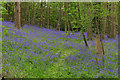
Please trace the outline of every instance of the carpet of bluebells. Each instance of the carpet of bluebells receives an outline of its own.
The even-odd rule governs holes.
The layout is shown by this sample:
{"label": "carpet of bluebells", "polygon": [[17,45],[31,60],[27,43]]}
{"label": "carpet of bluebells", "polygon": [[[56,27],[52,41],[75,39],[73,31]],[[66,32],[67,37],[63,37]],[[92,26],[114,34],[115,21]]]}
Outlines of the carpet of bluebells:
{"label": "carpet of bluebells", "polygon": [[[63,31],[57,31],[49,29],[43,28],[39,28],[39,26],[35,26],[29,25],[31,26],[25,25],[21,28],[23,29],[18,30],[14,27],[14,23],[12,22],[2,22],[2,59],[3,67],[2,71],[4,76],[10,78],[14,78],[12,77],[19,78],[104,78],[118,78],[118,38],[114,39],[108,39],[107,36],[105,40],[104,41],[103,39],[105,51],[104,59],[105,57],[105,65],[103,68],[102,63],[102,57],[97,55],[99,64],[100,67],[98,69],[95,59],[95,43],[92,42],[94,41],[88,41],[89,48],[86,47],[82,36],[80,32],[68,35]],[[86,38],[87,36],[85,32]]]}

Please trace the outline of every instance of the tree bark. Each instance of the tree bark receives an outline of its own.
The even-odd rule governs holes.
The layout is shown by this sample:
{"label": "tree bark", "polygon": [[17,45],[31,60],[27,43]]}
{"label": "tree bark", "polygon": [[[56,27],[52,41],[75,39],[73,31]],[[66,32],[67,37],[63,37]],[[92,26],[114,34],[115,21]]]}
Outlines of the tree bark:
{"label": "tree bark", "polygon": [[49,21],[50,15],[49,17],[50,13],[50,8],[49,3],[47,3],[48,13],[48,21],[47,25],[48,29],[50,29],[49,25]]}
{"label": "tree bark", "polygon": [[16,20],[17,18],[16,22],[17,24],[17,28],[20,29],[21,27],[21,17],[20,12],[21,14],[20,10],[21,12],[20,6],[20,2],[17,2],[17,16]]}
{"label": "tree bark", "polygon": [[67,10],[66,12],[67,8],[67,3],[65,1],[65,19],[66,17],[65,24],[65,32],[67,32]]}
{"label": "tree bark", "polygon": [[15,27],[17,27],[16,17],[17,15],[17,6],[16,8],[17,3],[15,1],[14,3],[14,19]]}
{"label": "tree bark", "polygon": [[102,55],[103,63],[103,67],[104,65],[104,47],[102,41],[101,35],[99,31],[99,25],[101,25],[97,22],[99,21],[95,15],[95,22],[96,20],[95,24],[96,28],[95,29],[95,39],[96,49],[96,53],[95,54],[97,65],[98,63],[96,54]]}

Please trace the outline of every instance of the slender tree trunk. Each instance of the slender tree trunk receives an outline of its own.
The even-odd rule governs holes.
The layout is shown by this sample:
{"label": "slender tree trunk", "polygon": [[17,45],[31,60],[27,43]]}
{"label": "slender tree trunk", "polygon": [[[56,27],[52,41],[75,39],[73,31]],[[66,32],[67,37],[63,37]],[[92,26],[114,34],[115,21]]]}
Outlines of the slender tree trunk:
{"label": "slender tree trunk", "polygon": [[18,29],[22,28],[21,27],[21,9],[20,2],[18,2]]}
{"label": "slender tree trunk", "polygon": [[41,2],[41,12],[40,10],[41,14],[41,20],[40,24],[41,24],[40,28],[43,27],[43,2]]}
{"label": "slender tree trunk", "polygon": [[70,24],[68,20],[68,31],[70,31]]}
{"label": "slender tree trunk", "polygon": [[[106,29],[107,24],[106,20],[107,22],[107,18],[106,14],[103,18],[102,22],[103,26],[102,31],[102,39],[105,39],[105,35],[106,31],[107,27]],[[107,3],[103,3],[103,7],[105,11],[103,12],[107,11]]]}
{"label": "slender tree trunk", "polygon": [[67,25],[65,21],[65,32],[67,32]]}
{"label": "slender tree trunk", "polygon": [[[103,67],[104,65],[104,48],[101,36],[100,27],[101,27],[100,23],[101,24],[100,18],[100,14],[98,14],[99,10],[97,11],[95,11],[95,37],[96,49],[96,53],[95,54],[97,65],[98,63],[96,54],[101,54],[102,55],[103,63]],[[97,3],[96,5],[98,5]],[[97,15],[98,15],[98,16],[97,17]]]}
{"label": "slender tree trunk", "polygon": [[56,24],[54,22],[54,27],[56,27]]}
{"label": "slender tree trunk", "polygon": [[[66,12],[67,8],[67,3],[65,1],[65,17],[67,18],[67,10]],[[67,19],[65,21],[65,32],[67,32]]]}
{"label": "slender tree trunk", "polygon": [[104,65],[104,56],[103,58],[104,54],[104,47],[102,41],[101,34],[100,36],[99,28],[98,28],[100,24],[99,25],[98,20],[96,16],[95,17],[95,22],[96,20],[95,24],[96,28],[95,29],[95,37],[96,51],[95,55],[96,57],[96,61],[98,65],[97,57],[96,54],[100,54],[99,55],[101,54],[102,55],[103,63],[103,67]]}
{"label": "slender tree trunk", "polygon": [[47,25],[48,29],[50,28],[49,25],[49,21],[50,15],[49,17],[50,13],[50,8],[49,3],[47,3],[48,13],[48,21]]}
{"label": "slender tree trunk", "polygon": [[35,24],[35,20],[36,8],[35,4],[33,4],[33,13],[31,23],[33,26]]}
{"label": "slender tree trunk", "polygon": [[88,7],[89,10],[87,10],[87,14],[89,17],[89,25],[87,31],[87,40],[92,40],[92,28],[91,19],[91,15],[90,17],[91,13],[89,8]]}
{"label": "slender tree trunk", "polygon": [[91,23],[88,27],[87,34],[87,40],[92,40],[92,28]]}
{"label": "slender tree trunk", "polygon": [[26,3],[26,7],[27,5],[25,15],[26,15],[25,18],[25,23],[28,24],[28,12],[29,14],[28,10],[29,12],[28,3]]}
{"label": "slender tree trunk", "polygon": [[[88,47],[88,44],[86,39],[85,36],[82,24],[81,26],[82,32],[83,37],[86,47]],[[78,9],[79,21],[81,20],[80,14],[79,3],[77,3]]]}
{"label": "slender tree trunk", "polygon": [[46,20],[45,22],[46,19],[45,18],[45,13],[44,15],[45,11],[45,9],[44,11],[46,4],[44,1],[43,4],[44,5],[43,8],[43,22],[42,20],[43,24],[43,27],[47,27],[45,25]]}
{"label": "slender tree trunk", "polygon": [[17,21],[16,19],[17,24],[17,28],[20,29],[21,27],[21,17],[20,12],[21,14],[20,10],[21,12],[20,6],[20,2],[17,2],[17,19],[16,17]]}
{"label": "slender tree trunk", "polygon": [[[26,14],[27,10],[26,12],[27,8],[25,3],[24,3],[22,4],[21,5],[21,27],[25,25],[23,24],[26,24],[26,17],[28,16]],[[27,22],[27,24],[28,24],[28,23]]]}
{"label": "slender tree trunk", "polygon": [[114,3],[111,3],[111,12],[113,12],[111,17],[113,24],[112,22],[111,31],[110,30],[111,33],[111,38],[116,38],[116,25],[114,24],[113,23],[117,23],[116,22],[116,16],[114,12],[116,12],[115,5]]}
{"label": "slender tree trunk", "polygon": [[61,3],[59,3],[59,15],[57,27],[59,30],[60,32],[60,27],[61,15]]}
{"label": "slender tree trunk", "polygon": [[[70,31],[70,27],[69,20],[69,14],[68,16],[69,11],[67,11],[67,19],[68,31]],[[69,1],[67,4],[67,9],[69,9],[68,4],[69,6]]]}
{"label": "slender tree trunk", "polygon": [[[107,16],[108,20],[106,21],[108,21],[107,32],[107,37],[110,38],[111,38],[110,32],[111,34],[110,29],[111,31],[111,24],[110,19],[111,21],[111,16],[109,16],[111,15]],[[108,9],[110,15],[111,7],[110,9],[110,3],[108,3]]]}
{"label": "slender tree trunk", "polygon": [[30,6],[29,4],[28,9],[29,9],[28,14],[28,25],[30,25]]}
{"label": "slender tree trunk", "polygon": [[[12,22],[14,22],[14,8],[12,8],[13,13],[11,19]],[[15,2],[11,3],[14,7],[14,3]]]}
{"label": "slender tree trunk", "polygon": [[85,37],[84,31],[82,31],[83,39],[85,43],[86,47],[88,47],[88,45],[87,41]]}
{"label": "slender tree trunk", "polygon": [[17,27],[16,17],[17,15],[17,11],[16,2],[14,2],[14,19],[15,27]]}
{"label": "slender tree trunk", "polygon": [[118,27],[119,25],[118,30],[118,35],[120,35],[120,0],[118,3]]}
{"label": "slender tree trunk", "polygon": [[23,17],[23,13],[22,15],[23,11],[22,12],[23,8],[21,6],[21,28],[24,24]]}

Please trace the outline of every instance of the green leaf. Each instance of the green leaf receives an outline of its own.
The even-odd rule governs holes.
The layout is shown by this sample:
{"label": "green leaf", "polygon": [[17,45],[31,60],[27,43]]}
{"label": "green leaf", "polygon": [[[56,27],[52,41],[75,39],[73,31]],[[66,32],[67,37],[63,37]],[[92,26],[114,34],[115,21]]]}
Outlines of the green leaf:
{"label": "green leaf", "polygon": [[70,15],[71,15],[71,13],[67,13]]}

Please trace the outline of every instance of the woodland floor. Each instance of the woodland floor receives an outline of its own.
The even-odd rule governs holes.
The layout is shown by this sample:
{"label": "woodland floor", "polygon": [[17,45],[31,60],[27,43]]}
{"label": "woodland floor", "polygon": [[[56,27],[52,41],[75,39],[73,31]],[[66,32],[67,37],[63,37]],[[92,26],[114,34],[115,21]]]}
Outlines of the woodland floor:
{"label": "woodland floor", "polygon": [[[100,65],[99,69],[95,61],[95,43],[94,46],[92,41],[88,41],[89,48],[86,47],[81,34],[79,33],[72,34],[67,36],[64,31],[56,31],[44,28],[40,28],[37,26],[30,26],[26,25],[21,29],[23,30],[18,30],[14,27],[14,23],[10,22],[4,22],[1,24],[5,27],[3,28],[2,49],[2,56],[3,60],[2,65],[3,63],[2,71],[4,76],[8,78],[14,78],[12,77],[21,78],[104,78],[118,78],[118,38],[114,39],[110,39],[106,38],[107,39],[103,40],[105,51],[105,56],[104,54],[105,61],[105,65],[106,66],[102,67],[102,57],[98,56],[99,62],[99,67]],[[3,31],[6,30],[7,28],[7,31]],[[87,37],[86,33],[85,34]]]}

